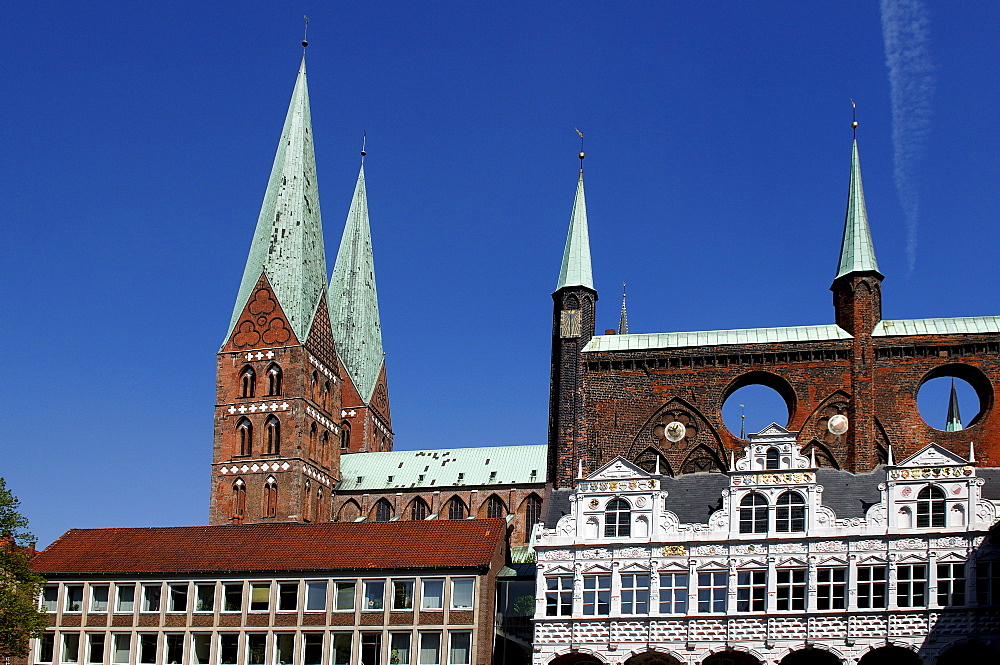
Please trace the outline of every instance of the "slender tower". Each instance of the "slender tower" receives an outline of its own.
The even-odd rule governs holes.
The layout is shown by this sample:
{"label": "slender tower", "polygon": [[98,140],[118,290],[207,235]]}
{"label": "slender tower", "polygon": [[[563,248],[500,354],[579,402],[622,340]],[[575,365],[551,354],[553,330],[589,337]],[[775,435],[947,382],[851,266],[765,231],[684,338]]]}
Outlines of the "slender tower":
{"label": "slender tower", "polygon": [[214,448],[210,524],[222,524],[267,521],[313,521],[328,519],[330,491],[336,481],[339,468],[339,424],[341,380],[326,297],[326,270],[305,62],[303,55],[226,337],[218,356]]}
{"label": "slender tower", "polygon": [[341,433],[340,449],[345,452],[390,451],[393,443],[384,355],[382,342],[365,180],[364,163],[365,150],[361,149],[362,162],[331,280],[328,295],[331,311],[331,323],[338,350],[344,377],[341,408],[337,415]]}
{"label": "slender tower", "polygon": [[548,480],[556,488],[572,487],[574,476],[582,469],[586,473],[592,471],[594,460],[588,459],[581,351],[595,333],[595,308],[598,295],[593,283],[588,225],[584,190],[583,167],[584,151],[579,152],[580,168],[574,203],[557,285],[553,295],[554,306],[552,341],[548,449]]}

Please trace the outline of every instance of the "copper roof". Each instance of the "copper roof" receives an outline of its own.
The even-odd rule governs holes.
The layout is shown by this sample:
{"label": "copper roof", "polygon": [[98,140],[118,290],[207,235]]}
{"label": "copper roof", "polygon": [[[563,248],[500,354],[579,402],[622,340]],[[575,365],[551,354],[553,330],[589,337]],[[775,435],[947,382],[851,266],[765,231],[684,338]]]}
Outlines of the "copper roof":
{"label": "copper roof", "polygon": [[32,559],[33,568],[40,573],[143,573],[204,572],[301,571],[418,568],[448,568],[489,566],[505,533],[505,520],[489,519],[303,524],[267,524],[177,527],[71,529]]}

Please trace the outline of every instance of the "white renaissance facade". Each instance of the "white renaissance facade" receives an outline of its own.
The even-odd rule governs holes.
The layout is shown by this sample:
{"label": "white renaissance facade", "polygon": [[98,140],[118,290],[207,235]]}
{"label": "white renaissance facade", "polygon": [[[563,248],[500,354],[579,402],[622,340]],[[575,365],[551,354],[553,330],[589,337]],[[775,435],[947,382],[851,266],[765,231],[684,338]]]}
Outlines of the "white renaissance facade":
{"label": "white renaissance facade", "polygon": [[911,663],[1000,662],[1000,553],[987,537],[996,523],[1000,503],[983,496],[1000,496],[1000,469],[977,469],[971,444],[968,460],[932,444],[903,461],[864,475],[817,468],[814,461],[801,455],[793,433],[774,425],[751,437],[743,458],[732,460],[729,473],[660,477],[619,458],[577,483],[553,528],[544,529],[537,540],[537,576],[533,663],[761,665]]}

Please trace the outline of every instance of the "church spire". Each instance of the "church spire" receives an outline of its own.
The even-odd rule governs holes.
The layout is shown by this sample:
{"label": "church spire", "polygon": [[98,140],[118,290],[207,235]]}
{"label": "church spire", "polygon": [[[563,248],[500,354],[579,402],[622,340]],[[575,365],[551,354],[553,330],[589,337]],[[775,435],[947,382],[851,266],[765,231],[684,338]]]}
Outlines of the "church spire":
{"label": "church spire", "polygon": [[962,430],[963,428],[959,408],[959,404],[954,380],[952,378],[945,430],[950,432]]}
{"label": "church spire", "polygon": [[837,274],[835,280],[852,273],[869,272],[879,273],[868,223],[862,181],[857,141],[855,137],[853,146],[849,194]]}
{"label": "church spire", "polygon": [[626,283],[623,281],[622,307],[621,305],[620,319],[617,334],[621,335],[628,334],[628,326],[626,304]]}
{"label": "church spire", "polygon": [[594,290],[591,266],[591,259],[584,187],[582,161],[584,153],[580,152],[581,165],[569,229],[567,237],[556,292],[566,287],[581,286]]}
{"label": "church spire", "polygon": [[364,167],[362,163],[334,268],[328,295],[333,332],[339,354],[362,399],[367,403],[371,400],[384,360],[366,193]]}
{"label": "church spire", "polygon": [[231,336],[235,326],[263,272],[288,320],[292,330],[299,340],[307,339],[315,312],[326,286],[326,268],[320,212],[305,62],[303,55],[293,91],[235,305],[227,337]]}

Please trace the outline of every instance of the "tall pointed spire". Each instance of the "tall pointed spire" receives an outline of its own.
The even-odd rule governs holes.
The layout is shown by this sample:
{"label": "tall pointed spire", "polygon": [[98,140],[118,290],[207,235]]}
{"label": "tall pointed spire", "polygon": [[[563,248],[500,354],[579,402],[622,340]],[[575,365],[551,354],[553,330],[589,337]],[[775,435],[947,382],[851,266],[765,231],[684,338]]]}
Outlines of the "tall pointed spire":
{"label": "tall pointed spire", "polygon": [[963,429],[959,408],[959,404],[954,380],[952,378],[945,431],[958,431]]}
{"label": "tall pointed spire", "polygon": [[301,340],[306,340],[317,306],[326,286],[326,270],[305,62],[303,55],[287,113],[227,335],[228,340],[263,270],[267,277],[295,335]]}
{"label": "tall pointed spire", "polygon": [[848,274],[860,272],[873,272],[880,275],[870,234],[862,183],[858,147],[856,137],[853,142],[853,146],[849,195],[837,274],[835,280]]}
{"label": "tall pointed spire", "polygon": [[332,327],[341,359],[350,374],[361,397],[366,403],[371,400],[384,359],[374,268],[374,264],[366,193],[364,167],[362,163],[334,268],[328,295]]}
{"label": "tall pointed spire", "polygon": [[582,161],[569,228],[556,291],[566,287],[575,286],[582,286],[594,290],[592,274],[588,227],[584,189]]}
{"label": "tall pointed spire", "polygon": [[618,334],[621,335],[628,334],[628,323],[627,319],[625,282],[623,282],[622,307],[621,305],[620,319],[618,329]]}

